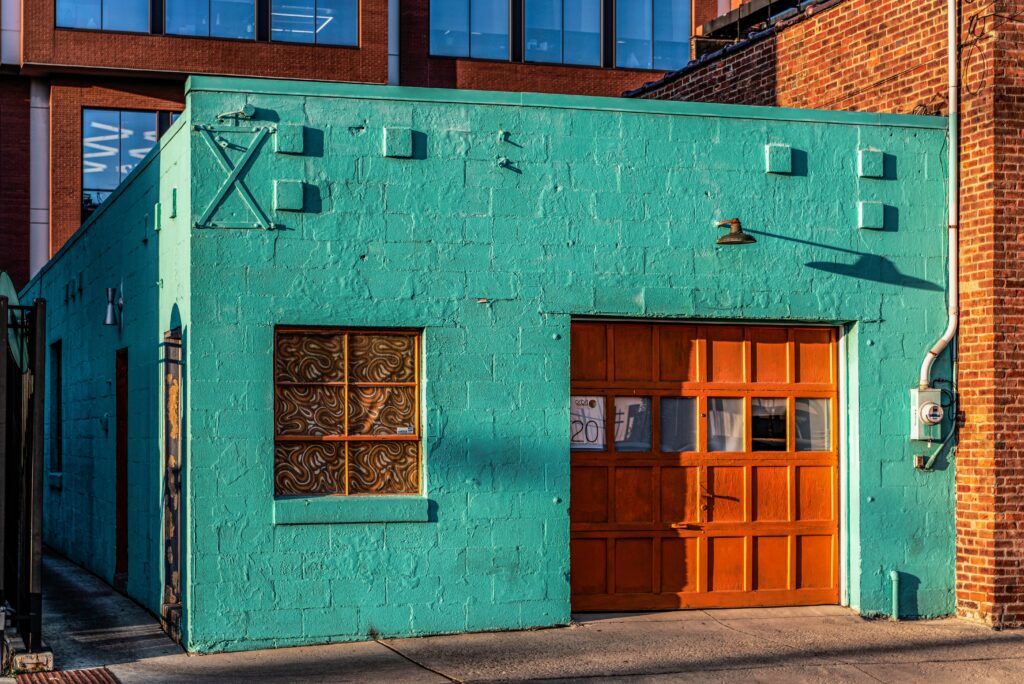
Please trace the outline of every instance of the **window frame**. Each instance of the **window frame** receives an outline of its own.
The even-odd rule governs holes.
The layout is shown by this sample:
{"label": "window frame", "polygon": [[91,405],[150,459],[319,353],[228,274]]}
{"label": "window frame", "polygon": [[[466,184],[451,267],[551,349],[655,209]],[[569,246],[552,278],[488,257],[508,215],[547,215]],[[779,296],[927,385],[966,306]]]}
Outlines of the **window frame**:
{"label": "window frame", "polygon": [[[205,34],[190,34],[178,33],[168,30],[168,22],[167,15],[169,0],[160,0],[162,8],[161,16],[162,30],[159,35],[178,38],[225,41],[232,41],[245,43],[262,42],[270,42],[260,40],[259,36],[261,15],[260,10],[260,0],[250,0],[253,8],[253,34],[251,38],[243,38],[224,36],[216,36],[209,33]],[[212,15],[212,0],[206,1]]]}
{"label": "window frame", "polygon": [[[424,496],[424,457],[422,419],[422,349],[423,329],[394,327],[393,328],[342,326],[275,325],[273,333],[272,374],[273,394],[273,420],[272,431],[273,453],[274,499],[279,502],[300,499],[316,500],[329,499],[350,501],[359,499],[384,500]],[[278,443],[323,443],[345,444],[344,455],[344,492],[279,494],[276,485],[276,457]],[[415,491],[387,493],[371,492],[350,492],[348,443],[406,442],[415,444],[417,449],[417,487]],[[343,435],[278,435],[279,393],[282,386],[295,386],[342,387],[344,418]],[[349,386],[413,387],[413,434],[349,434]],[[344,380],[315,382],[299,381],[279,381],[278,376],[279,340],[282,335],[304,334],[344,336]],[[354,335],[404,336],[413,338],[413,380],[406,382],[349,382],[349,338]]]}
{"label": "window frame", "polygon": [[[99,0],[100,8],[99,19],[100,17],[100,28],[93,28],[70,26],[63,26],[58,23],[57,5],[63,0],[54,0],[54,29],[70,31],[82,31],[92,33],[110,33],[130,35],[154,35],[153,27],[154,11],[154,5],[153,0],[144,0],[147,10],[147,26],[146,30],[137,30],[109,29],[103,26],[103,5],[109,0]],[[65,0],[64,1],[69,2],[74,0]]]}
{"label": "window frame", "polygon": [[560,32],[561,40],[561,61],[527,59],[526,54],[527,30],[526,26],[527,14],[526,9],[528,0],[519,0],[522,6],[521,37],[521,51],[523,63],[530,64],[564,66],[574,68],[605,68],[605,28],[607,4],[604,0],[597,0],[599,11],[598,19],[599,27],[599,51],[597,64],[582,64],[565,62],[565,0],[558,0],[561,4],[561,28]]}
{"label": "window frame", "polygon": [[[522,47],[525,33],[522,23],[522,12],[523,0],[505,0],[508,10],[508,53],[505,58],[485,57],[472,57],[472,8],[473,0],[466,0],[467,8],[466,22],[468,39],[467,45],[468,49],[466,55],[441,55],[432,53],[431,34],[431,6],[436,0],[428,0],[427,7],[427,39],[428,57],[432,59],[464,59],[482,62],[509,63],[523,62],[522,57]],[[515,47],[518,43],[520,59],[515,59]],[[519,19],[517,26],[515,5],[518,5]]]}
{"label": "window frame", "polygon": [[612,10],[611,23],[611,68],[622,70],[667,73],[683,68],[690,62],[689,54],[692,54],[693,24],[693,9],[691,4],[688,32],[691,38],[687,43],[689,48],[687,62],[678,66],[666,69],[655,67],[655,20],[655,0],[645,0],[650,4],[651,10],[650,38],[651,48],[651,67],[639,67],[619,66],[617,62],[618,54],[618,28],[617,24],[618,14],[617,10],[619,0],[612,0],[611,4]]}
{"label": "window frame", "polygon": [[[356,43],[321,43],[317,41],[315,31],[313,42],[307,42],[279,40],[274,39],[273,8],[274,0],[266,0],[267,10],[267,42],[273,44],[284,45],[352,49],[358,49],[362,47],[363,29],[363,0],[356,0]],[[314,19],[320,0],[311,0],[314,4]]]}
{"label": "window frame", "polygon": [[[126,112],[152,114],[154,119],[156,138],[150,151],[159,144],[160,138],[170,125],[171,115],[176,113],[163,110],[156,110],[129,108],[99,107],[82,105],[80,109],[79,126],[80,149],[79,168],[79,190],[81,206],[81,218],[83,222],[102,205],[102,201],[93,209],[87,212],[84,203],[84,196],[87,191],[113,193],[125,179],[120,179],[121,153],[121,138],[118,142],[117,165],[119,181],[112,189],[88,188],[85,181],[85,126],[86,112],[95,111],[116,112],[118,116],[118,131],[122,130],[121,115]],[[133,165],[133,171],[137,164]]]}
{"label": "window frame", "polygon": [[[509,56],[504,59],[471,56],[472,48],[471,22],[472,18],[472,0],[467,0],[467,14],[466,19],[470,32],[468,53],[463,55],[434,54],[430,40],[431,29],[430,14],[431,4],[440,0],[427,0],[427,21],[428,59],[464,60],[546,66],[562,66],[574,69],[593,69],[665,73],[684,67],[690,61],[670,69],[654,67],[654,29],[655,23],[654,0],[648,0],[651,4],[651,67],[617,66],[617,16],[618,0],[600,0],[600,38],[601,52],[598,64],[578,64],[564,62],[564,40],[565,28],[564,0],[562,0],[562,61],[535,60],[526,58],[526,0],[508,0],[509,10]],[[691,8],[690,24],[686,30],[692,37],[692,12]],[[692,40],[687,43],[692,46]]]}

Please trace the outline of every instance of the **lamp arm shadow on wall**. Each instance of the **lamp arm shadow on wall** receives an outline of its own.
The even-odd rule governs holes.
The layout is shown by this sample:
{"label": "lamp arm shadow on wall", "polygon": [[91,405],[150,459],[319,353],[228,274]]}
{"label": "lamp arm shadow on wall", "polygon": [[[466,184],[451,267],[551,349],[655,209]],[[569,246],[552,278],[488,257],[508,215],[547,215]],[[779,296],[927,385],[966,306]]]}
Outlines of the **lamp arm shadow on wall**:
{"label": "lamp arm shadow on wall", "polygon": [[843,248],[807,240],[746,228],[746,232],[766,237],[793,242],[852,255],[858,257],[853,264],[818,261],[807,262],[805,265],[810,268],[838,275],[880,283],[921,290],[942,292],[945,288],[930,281],[902,273],[890,259],[879,255]]}

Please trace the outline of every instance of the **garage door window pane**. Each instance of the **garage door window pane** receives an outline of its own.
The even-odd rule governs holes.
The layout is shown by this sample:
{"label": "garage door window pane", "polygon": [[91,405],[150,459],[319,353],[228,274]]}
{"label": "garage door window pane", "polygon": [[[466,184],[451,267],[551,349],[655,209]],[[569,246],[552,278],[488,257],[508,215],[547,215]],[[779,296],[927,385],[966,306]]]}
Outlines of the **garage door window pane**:
{"label": "garage door window pane", "polygon": [[714,397],[708,399],[707,427],[708,437],[708,451],[739,452],[744,448],[743,398],[728,398]]}
{"label": "garage door window pane", "polygon": [[785,451],[787,447],[787,400],[783,398],[753,398],[751,406],[752,451]]}
{"label": "garage door window pane", "polygon": [[831,451],[830,418],[830,400],[825,398],[797,398],[795,402],[796,422],[796,451]]}
{"label": "garage door window pane", "polygon": [[697,399],[690,397],[663,397],[661,401],[661,452],[691,452],[697,450],[696,441],[696,409]]}
{"label": "garage door window pane", "polygon": [[651,450],[652,438],[651,401],[650,397],[615,397],[615,445],[616,451],[629,452],[645,452]]}
{"label": "garage door window pane", "polygon": [[606,447],[606,427],[605,398],[601,396],[572,396],[570,410],[570,442],[571,450],[578,451],[604,451]]}

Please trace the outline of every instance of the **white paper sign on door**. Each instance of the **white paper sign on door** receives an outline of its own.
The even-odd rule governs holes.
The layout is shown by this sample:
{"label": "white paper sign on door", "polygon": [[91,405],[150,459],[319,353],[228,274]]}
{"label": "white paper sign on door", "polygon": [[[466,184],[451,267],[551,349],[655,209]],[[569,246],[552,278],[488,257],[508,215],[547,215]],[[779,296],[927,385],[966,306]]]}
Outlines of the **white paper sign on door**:
{"label": "white paper sign on door", "polygon": [[570,412],[570,442],[571,450],[587,450],[602,451],[606,449],[606,423],[605,396],[572,396]]}

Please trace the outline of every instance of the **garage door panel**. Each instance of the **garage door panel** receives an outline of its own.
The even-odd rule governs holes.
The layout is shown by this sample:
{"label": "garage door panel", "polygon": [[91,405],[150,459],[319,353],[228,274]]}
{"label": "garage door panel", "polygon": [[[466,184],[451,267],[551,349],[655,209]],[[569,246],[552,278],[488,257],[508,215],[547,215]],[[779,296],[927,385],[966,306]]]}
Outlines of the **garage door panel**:
{"label": "garage door panel", "polygon": [[599,466],[573,466],[571,470],[570,510],[572,522],[608,522],[608,468]]}
{"label": "garage door panel", "polygon": [[754,591],[775,590],[783,590],[788,588],[789,572],[789,538],[785,536],[765,536],[754,538],[753,550],[754,580]]}
{"label": "garage door panel", "polygon": [[744,520],[744,490],[745,468],[732,466],[725,467],[716,466],[708,468],[707,502],[708,508],[708,519],[709,523],[728,522],[738,522]]}
{"label": "garage door panel", "polygon": [[667,523],[697,523],[700,494],[699,483],[699,471],[697,467],[662,467],[661,472],[661,521]]}
{"label": "garage door panel", "polygon": [[699,574],[698,561],[698,540],[692,536],[685,538],[664,538],[661,542],[661,584],[660,591],[670,593],[693,592],[697,591]]}
{"label": "garage door panel", "polygon": [[797,538],[797,589],[820,589],[832,586],[833,578],[833,565],[830,561],[833,555],[833,536],[800,535]]}
{"label": "garage door panel", "polygon": [[571,590],[574,595],[603,594],[607,593],[607,547],[608,541],[604,539],[573,539],[570,543],[570,549],[572,561],[570,580]]}
{"label": "garage door panel", "polygon": [[698,381],[697,372],[697,328],[693,326],[658,326],[659,350],[658,379],[663,382],[694,382]]}
{"label": "garage door panel", "polygon": [[796,382],[800,384],[830,384],[834,378],[832,331],[828,329],[803,329],[794,331]]}
{"label": "garage door panel", "polygon": [[739,327],[719,326],[708,326],[707,331],[706,347],[707,351],[707,383],[742,383],[745,379],[745,350],[743,329]]}
{"label": "garage door panel", "polygon": [[708,560],[709,568],[708,575],[709,591],[715,592],[722,591],[740,591],[744,589],[745,569],[745,551],[746,545],[744,537],[710,537],[708,541]]}
{"label": "garage door panel", "polygon": [[614,546],[615,563],[614,588],[615,593],[652,593],[653,589],[653,546],[654,542],[652,538],[634,539],[621,539],[615,539]]}
{"label": "garage door panel", "polygon": [[614,468],[615,496],[615,512],[614,521],[618,523],[644,522],[649,524],[654,522],[653,467],[621,467]]}
{"label": "garage door panel", "polygon": [[652,340],[653,330],[651,325],[633,324],[611,325],[612,332],[613,348],[612,379],[616,381],[641,381],[648,382],[652,380]]}
{"label": "garage door panel", "polygon": [[789,497],[788,468],[784,466],[754,466],[752,470],[752,494],[754,499],[752,508],[754,521],[761,522],[770,522],[785,521],[789,519]]}
{"label": "garage door panel", "polygon": [[798,493],[797,519],[801,521],[825,521],[834,519],[833,505],[834,499],[832,488],[833,469],[826,466],[800,466],[795,469]]}
{"label": "garage door panel", "polygon": [[788,355],[789,331],[784,328],[751,328],[748,334],[750,340],[752,368],[752,383],[787,383],[789,373]]}
{"label": "garage door panel", "polygon": [[576,381],[603,381],[608,379],[607,372],[607,325],[602,323],[573,323],[571,330],[571,380]]}
{"label": "garage door panel", "polygon": [[[837,405],[835,333],[828,329],[637,323],[588,323],[581,335],[573,324],[573,397],[594,400],[589,409],[575,406],[572,419],[596,432],[572,445],[571,512],[573,610],[642,610],[835,603],[838,599],[838,456],[835,436]],[[581,340],[593,347],[584,353],[574,349]]]}

